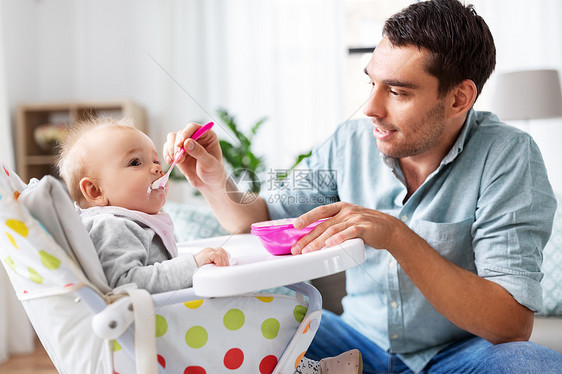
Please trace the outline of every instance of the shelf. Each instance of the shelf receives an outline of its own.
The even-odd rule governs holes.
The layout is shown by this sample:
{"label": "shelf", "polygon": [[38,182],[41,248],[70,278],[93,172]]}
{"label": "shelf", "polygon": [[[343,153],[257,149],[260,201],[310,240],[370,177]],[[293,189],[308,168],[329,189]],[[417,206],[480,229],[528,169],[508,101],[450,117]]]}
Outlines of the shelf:
{"label": "shelf", "polygon": [[29,165],[35,165],[54,164],[57,160],[57,155],[46,155],[44,156],[27,156],[26,159],[26,163]]}
{"label": "shelf", "polygon": [[80,120],[99,117],[129,118],[139,130],[147,132],[145,109],[132,101],[124,100],[122,101],[71,102],[27,103],[19,106],[17,113],[17,144],[16,153],[18,174],[25,183],[32,178],[39,178],[48,174],[58,176],[55,166],[57,157],[55,146],[45,149],[37,144],[34,137],[36,129],[46,124],[56,124],[64,126],[68,126]]}

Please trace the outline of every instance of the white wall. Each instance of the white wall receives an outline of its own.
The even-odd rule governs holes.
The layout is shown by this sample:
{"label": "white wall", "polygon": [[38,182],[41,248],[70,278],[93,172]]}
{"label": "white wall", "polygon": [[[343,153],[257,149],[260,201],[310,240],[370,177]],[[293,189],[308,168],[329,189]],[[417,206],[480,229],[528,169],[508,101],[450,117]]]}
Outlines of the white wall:
{"label": "white wall", "polygon": [[[182,68],[171,65],[171,49],[177,41],[170,39],[166,29],[173,26],[170,20],[177,16],[177,2],[88,0],[77,2],[65,0],[2,0],[4,5],[3,18],[3,29],[6,63],[8,102],[13,114],[16,105],[23,102],[69,100],[108,100],[131,99],[146,107],[149,118],[149,131],[159,148],[164,143],[166,133],[183,127],[187,118],[195,119],[202,118],[201,110],[165,72],[168,68],[181,83],[202,105],[206,105],[205,93],[197,89],[203,84],[190,84],[198,79],[205,79],[204,60],[197,53],[205,39],[202,35],[194,35],[195,44],[185,44],[185,49],[191,48],[190,58]],[[192,12],[194,22],[199,22],[197,12]],[[150,54],[162,65],[164,69],[151,59]],[[179,75],[176,71],[186,72]]]}
{"label": "white wall", "polygon": [[[226,105],[245,125],[265,115],[271,118],[258,139],[259,152],[284,153],[291,131],[283,131],[288,123],[298,120],[302,129],[308,129],[319,115],[323,126],[297,136],[295,150],[306,147],[313,138],[323,139],[340,122],[347,118],[340,108],[322,105],[320,94],[332,94],[331,100],[336,102],[343,89],[337,73],[338,62],[325,69],[324,64],[293,65],[303,51],[295,48],[294,61],[275,61],[275,43],[284,43],[300,34],[304,38],[307,33],[295,28],[291,34],[279,35],[266,14],[273,12],[280,15],[279,1],[170,0],[166,1],[146,0],[2,0],[2,15],[8,101],[12,113],[18,102],[33,101],[115,99],[131,98],[148,109],[150,134],[159,149],[165,140],[166,133],[183,127],[188,120],[206,120],[219,104]],[[477,11],[486,19],[495,37],[498,51],[496,72],[534,68],[556,68],[562,71],[562,2],[557,0],[474,0]],[[562,138],[562,119],[531,121],[530,131],[542,150],[555,189],[562,190],[562,153],[558,144]],[[290,7],[276,19],[279,23],[311,18],[318,6],[312,2],[308,9],[303,7],[291,14]],[[292,69],[294,81],[302,81],[301,87],[287,86],[295,95],[278,96],[285,79],[279,79],[279,68]],[[285,101],[307,113],[308,117],[292,118],[290,114],[276,112],[271,103],[276,100]],[[477,105],[477,109],[488,110],[494,82],[493,75]],[[261,80],[266,88],[256,92],[247,90],[244,81]],[[262,57],[269,52],[267,64],[257,64],[254,56]],[[306,36],[311,38],[307,45],[318,46],[320,36]],[[338,12],[337,5],[326,11],[326,15],[320,21],[330,20],[330,12]],[[287,159],[277,159],[274,166],[288,165]],[[327,25],[336,34],[341,24]],[[338,58],[326,54],[325,63]],[[299,3],[286,0],[293,8]]]}
{"label": "white wall", "polygon": [[[119,0],[1,0],[6,2],[4,33],[7,54],[8,88],[11,109],[22,101],[83,100],[132,98],[148,109],[150,134],[159,149],[167,133],[181,128],[189,121],[206,121],[212,119],[218,107],[224,107],[237,116],[241,125],[247,129],[258,119],[265,116],[270,118],[258,135],[255,149],[261,154],[265,153],[271,162],[288,167],[295,154],[309,150],[312,145],[328,136],[339,122],[345,120],[341,83],[343,48],[338,49],[340,25],[337,20],[344,16],[338,7],[339,1],[309,0],[238,1],[214,0]],[[220,128],[214,127],[220,136],[228,136]],[[300,136],[291,139],[292,132],[298,132]]]}
{"label": "white wall", "polygon": [[[497,61],[496,72],[492,75],[476,105],[477,109],[494,111],[491,103],[495,82],[494,78],[497,73],[533,69],[558,69],[562,75],[562,1],[556,0],[474,0],[469,2],[474,4],[478,13],[485,19],[496,41],[497,55]],[[511,124],[529,132],[534,138],[542,152],[552,185],[555,190],[562,192],[562,118],[540,120],[532,120],[527,123],[512,120]]]}

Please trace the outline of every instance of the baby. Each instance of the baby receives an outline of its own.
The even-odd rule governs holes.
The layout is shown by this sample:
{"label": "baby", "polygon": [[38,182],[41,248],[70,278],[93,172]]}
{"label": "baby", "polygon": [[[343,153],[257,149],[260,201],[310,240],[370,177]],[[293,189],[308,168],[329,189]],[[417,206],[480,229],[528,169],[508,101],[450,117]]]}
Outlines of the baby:
{"label": "baby", "polygon": [[68,135],[62,143],[58,166],[60,173],[68,187],[71,197],[76,203],[80,216],[90,235],[96,249],[110,287],[114,288],[127,283],[136,283],[138,287],[156,293],[191,287],[193,274],[197,268],[205,264],[213,263],[219,266],[229,265],[228,253],[223,248],[206,248],[192,256],[188,255],[177,256],[177,251],[172,220],[168,215],[160,211],[166,201],[168,188],[152,190],[148,187],[163,174],[154,145],[150,138],[124,120],[107,118],[83,121],[70,129]]}

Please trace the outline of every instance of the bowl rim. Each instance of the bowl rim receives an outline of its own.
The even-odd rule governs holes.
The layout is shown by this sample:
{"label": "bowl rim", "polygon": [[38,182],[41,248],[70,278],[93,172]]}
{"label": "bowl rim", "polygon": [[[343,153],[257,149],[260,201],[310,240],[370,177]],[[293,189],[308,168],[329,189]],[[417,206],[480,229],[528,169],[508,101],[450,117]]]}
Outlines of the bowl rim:
{"label": "bowl rim", "polygon": [[[260,233],[275,232],[283,230],[291,229],[295,229],[293,223],[296,218],[285,218],[274,220],[264,221],[251,224],[251,233],[254,234],[258,232]],[[315,227],[320,223],[328,219],[329,218],[324,218],[312,223],[304,228],[297,230],[303,230]]]}

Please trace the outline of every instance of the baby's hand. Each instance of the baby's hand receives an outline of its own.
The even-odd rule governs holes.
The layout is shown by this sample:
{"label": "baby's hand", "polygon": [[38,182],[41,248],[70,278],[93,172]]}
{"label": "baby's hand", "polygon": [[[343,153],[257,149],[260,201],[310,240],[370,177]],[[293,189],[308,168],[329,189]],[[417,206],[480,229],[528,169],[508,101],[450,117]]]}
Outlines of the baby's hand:
{"label": "baby's hand", "polygon": [[205,248],[193,256],[194,257],[198,267],[207,264],[213,263],[218,266],[229,266],[229,256],[227,252],[222,248]]}

